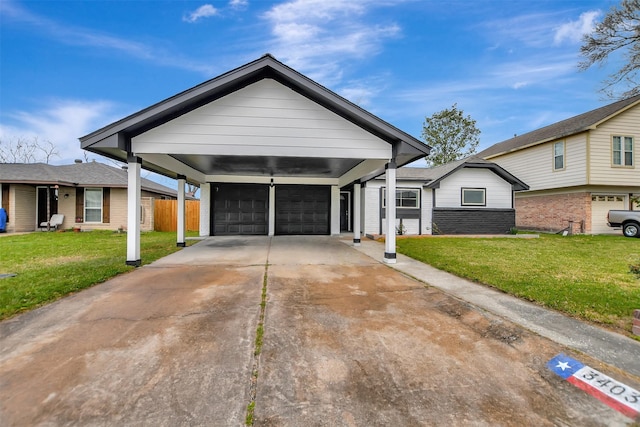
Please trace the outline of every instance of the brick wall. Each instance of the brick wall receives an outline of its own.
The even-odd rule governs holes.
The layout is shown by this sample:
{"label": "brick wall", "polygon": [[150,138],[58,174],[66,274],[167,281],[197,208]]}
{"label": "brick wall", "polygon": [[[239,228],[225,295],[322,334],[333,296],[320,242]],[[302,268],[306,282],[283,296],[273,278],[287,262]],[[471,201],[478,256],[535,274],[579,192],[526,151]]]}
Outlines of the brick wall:
{"label": "brick wall", "polygon": [[516,197],[516,228],[557,232],[569,226],[569,221],[573,221],[573,233],[591,233],[591,193],[568,193],[539,196],[521,197]]}
{"label": "brick wall", "polygon": [[141,231],[154,231],[154,197],[141,197]]}
{"label": "brick wall", "polygon": [[448,234],[504,234],[508,233],[515,223],[515,213],[513,209],[468,208],[433,208],[433,234],[447,235]]}

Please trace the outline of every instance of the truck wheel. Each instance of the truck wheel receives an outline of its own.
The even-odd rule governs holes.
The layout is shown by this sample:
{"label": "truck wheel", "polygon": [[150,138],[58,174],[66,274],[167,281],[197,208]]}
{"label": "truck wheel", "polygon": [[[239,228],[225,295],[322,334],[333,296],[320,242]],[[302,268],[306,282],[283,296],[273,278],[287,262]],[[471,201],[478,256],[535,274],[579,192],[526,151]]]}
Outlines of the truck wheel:
{"label": "truck wheel", "polygon": [[629,237],[640,237],[640,226],[636,223],[627,223],[623,225],[623,232],[624,236]]}

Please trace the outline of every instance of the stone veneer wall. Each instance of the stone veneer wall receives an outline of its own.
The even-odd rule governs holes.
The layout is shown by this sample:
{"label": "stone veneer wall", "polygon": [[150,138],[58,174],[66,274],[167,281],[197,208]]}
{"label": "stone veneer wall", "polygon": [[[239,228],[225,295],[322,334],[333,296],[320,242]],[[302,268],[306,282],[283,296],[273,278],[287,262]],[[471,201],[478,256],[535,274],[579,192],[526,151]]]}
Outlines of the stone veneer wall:
{"label": "stone veneer wall", "polygon": [[591,193],[571,193],[524,197],[517,197],[515,201],[516,213],[516,228],[557,232],[569,226],[569,222],[573,221],[572,233],[591,233]]}

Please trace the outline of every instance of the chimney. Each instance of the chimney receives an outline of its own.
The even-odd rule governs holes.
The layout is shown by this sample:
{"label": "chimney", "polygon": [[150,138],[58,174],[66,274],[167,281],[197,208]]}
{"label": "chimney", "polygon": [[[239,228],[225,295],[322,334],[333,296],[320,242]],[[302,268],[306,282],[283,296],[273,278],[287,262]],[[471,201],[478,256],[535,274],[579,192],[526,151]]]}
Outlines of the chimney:
{"label": "chimney", "polygon": [[81,164],[83,161],[80,159],[76,159],[75,158],[74,163],[79,164]]}

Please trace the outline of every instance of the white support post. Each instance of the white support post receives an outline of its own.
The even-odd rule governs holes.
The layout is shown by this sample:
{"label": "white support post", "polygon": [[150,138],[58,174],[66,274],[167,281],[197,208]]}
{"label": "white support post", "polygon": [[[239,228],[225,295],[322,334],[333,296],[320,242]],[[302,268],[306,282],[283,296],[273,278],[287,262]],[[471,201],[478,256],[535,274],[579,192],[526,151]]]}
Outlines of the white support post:
{"label": "white support post", "polygon": [[127,215],[128,219],[127,234],[127,259],[126,264],[137,267],[141,265],[140,248],[140,232],[141,228],[140,223],[141,199],[141,158],[134,156],[128,156],[128,168]]}
{"label": "white support post", "polygon": [[353,195],[354,195],[353,200],[354,212],[353,217],[353,229],[354,235],[353,240],[354,246],[360,246],[361,240],[361,223],[360,225],[361,217],[361,184],[359,183],[354,184]]}
{"label": "white support post", "polygon": [[276,189],[274,183],[273,185],[273,181],[270,185],[269,190],[268,214],[268,236],[275,236],[275,216],[276,212],[275,207],[275,193]]}
{"label": "white support post", "polygon": [[394,161],[390,161],[387,165],[386,174],[386,228],[385,245],[384,262],[391,264],[396,263],[396,202],[395,198],[396,194],[396,165]]}
{"label": "white support post", "polygon": [[330,204],[330,235],[340,235],[340,188],[336,185],[331,185]]}
{"label": "white support post", "polygon": [[210,217],[211,195],[211,185],[208,183],[202,183],[200,186],[200,220],[199,233],[200,237],[210,236]]}
{"label": "white support post", "polygon": [[185,193],[186,177],[183,175],[178,175],[177,179],[178,183],[177,206],[177,247],[186,247],[185,238],[186,221],[185,216]]}

